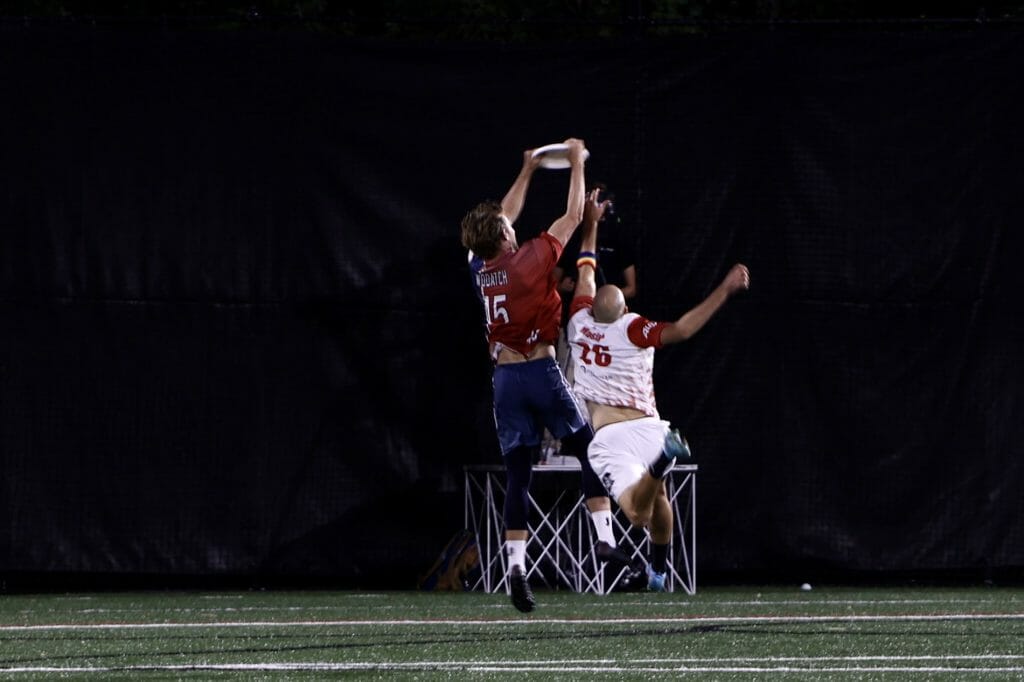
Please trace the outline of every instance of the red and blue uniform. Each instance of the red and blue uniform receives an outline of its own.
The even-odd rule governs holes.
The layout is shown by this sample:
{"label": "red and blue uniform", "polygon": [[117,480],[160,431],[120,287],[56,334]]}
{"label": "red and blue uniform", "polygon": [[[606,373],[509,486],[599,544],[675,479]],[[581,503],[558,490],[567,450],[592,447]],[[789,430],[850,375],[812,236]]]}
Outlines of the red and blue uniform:
{"label": "red and blue uniform", "polygon": [[[486,312],[487,332],[492,356],[495,360],[502,349],[509,349],[527,357],[541,343],[556,343],[559,335],[562,304],[553,273],[563,247],[557,239],[546,232],[528,241],[515,251],[502,254],[484,264],[477,274],[478,289]],[[531,361],[496,365],[494,373],[495,419],[502,454],[506,455],[520,446],[539,447],[545,427],[555,438],[564,439],[586,426],[586,420],[555,359],[547,357]]]}
{"label": "red and blue uniform", "polygon": [[[493,376],[495,424],[507,475],[504,520],[506,529],[527,530],[529,509],[528,493],[532,477],[532,465],[538,457],[544,428],[562,442],[562,452],[571,452],[580,460],[582,489],[586,499],[607,495],[591,466],[586,454],[593,432],[554,358],[544,357],[536,360],[496,365]],[[487,335],[495,361],[503,347],[528,357],[540,342],[555,343],[559,334],[562,304],[552,272],[564,247],[558,240],[546,232],[528,241],[515,251],[501,254],[487,263],[471,256],[470,264],[479,297],[486,310]]]}

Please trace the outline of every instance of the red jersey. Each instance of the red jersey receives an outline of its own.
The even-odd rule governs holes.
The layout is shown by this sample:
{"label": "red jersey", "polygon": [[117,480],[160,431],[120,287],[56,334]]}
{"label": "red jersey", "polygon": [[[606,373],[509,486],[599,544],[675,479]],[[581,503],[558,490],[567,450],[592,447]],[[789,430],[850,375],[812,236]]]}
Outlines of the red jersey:
{"label": "red jersey", "polygon": [[556,343],[559,334],[562,303],[553,274],[553,270],[563,250],[562,243],[545,231],[536,238],[528,240],[514,252],[506,253],[486,262],[478,274],[477,279],[486,314],[488,340],[491,346],[492,356],[496,357],[503,346],[528,356],[539,342]]}

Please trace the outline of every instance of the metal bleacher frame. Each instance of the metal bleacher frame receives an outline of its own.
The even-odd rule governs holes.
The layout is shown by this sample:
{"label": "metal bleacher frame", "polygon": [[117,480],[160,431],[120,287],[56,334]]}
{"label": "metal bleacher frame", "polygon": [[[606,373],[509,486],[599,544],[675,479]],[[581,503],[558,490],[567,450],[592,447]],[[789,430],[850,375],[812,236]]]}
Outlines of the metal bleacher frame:
{"label": "metal bleacher frame", "polygon": [[[623,568],[613,575],[611,570],[604,570],[594,554],[595,532],[580,489],[579,464],[545,464],[534,465],[530,495],[531,519],[529,526],[527,574],[532,584],[542,584],[549,588],[606,594],[616,587],[629,569]],[[476,536],[479,548],[481,572],[471,589],[489,592],[507,591],[507,564],[503,549],[502,511],[505,495],[505,468],[500,465],[472,465],[464,467],[465,524]],[[666,478],[667,490],[674,515],[674,528],[669,550],[669,569],[666,583],[670,592],[680,588],[692,596],[696,590],[696,464],[676,464]],[[620,510],[616,509],[613,518],[618,545],[635,559],[645,559],[648,553],[649,539],[646,531],[632,529]]]}

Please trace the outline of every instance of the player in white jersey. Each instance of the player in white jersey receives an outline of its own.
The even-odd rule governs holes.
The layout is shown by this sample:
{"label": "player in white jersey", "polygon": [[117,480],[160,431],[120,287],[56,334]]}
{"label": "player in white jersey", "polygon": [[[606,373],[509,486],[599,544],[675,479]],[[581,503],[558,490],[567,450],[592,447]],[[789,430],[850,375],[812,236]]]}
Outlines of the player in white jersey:
{"label": "player in white jersey", "polygon": [[587,452],[592,466],[633,526],[649,530],[653,552],[648,567],[648,588],[654,591],[664,591],[667,568],[667,548],[672,535],[673,516],[663,479],[678,457],[690,457],[687,443],[657,413],[653,382],[654,349],[686,340],[698,332],[733,293],[749,288],[750,277],[746,266],[736,263],[715,290],[702,302],[674,322],[656,322],[627,311],[622,291],[615,285],[595,286],[597,225],[608,202],[598,203],[596,191],[588,195],[585,209],[577,279],[567,332],[575,370],[575,392],[586,403],[595,434]]}

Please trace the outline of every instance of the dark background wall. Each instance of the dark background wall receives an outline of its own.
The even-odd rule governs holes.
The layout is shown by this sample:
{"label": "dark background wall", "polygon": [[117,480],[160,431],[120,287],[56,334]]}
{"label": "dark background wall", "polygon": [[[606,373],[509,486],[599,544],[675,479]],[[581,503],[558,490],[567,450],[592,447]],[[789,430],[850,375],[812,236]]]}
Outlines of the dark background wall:
{"label": "dark background wall", "polygon": [[[702,576],[874,575],[964,570],[974,576],[1024,566],[1021,268],[1024,32],[1012,27],[753,28],[664,38],[512,44],[390,42],[310,31],[5,24],[0,51],[6,103],[0,112],[0,466],[0,571],[9,577],[75,575],[323,580],[344,586],[410,586],[462,520],[461,466],[499,460],[489,412],[489,365],[457,230],[462,213],[482,198],[500,198],[519,169],[521,150],[574,135],[589,142],[588,177],[611,182],[639,243],[640,313],[673,319],[704,297],[735,261],[748,263],[754,283],[691,342],[659,353],[655,377],[662,414],[686,432],[701,465],[698,519]],[[565,173],[538,171],[519,230],[524,237],[545,229],[564,203]]]}

